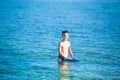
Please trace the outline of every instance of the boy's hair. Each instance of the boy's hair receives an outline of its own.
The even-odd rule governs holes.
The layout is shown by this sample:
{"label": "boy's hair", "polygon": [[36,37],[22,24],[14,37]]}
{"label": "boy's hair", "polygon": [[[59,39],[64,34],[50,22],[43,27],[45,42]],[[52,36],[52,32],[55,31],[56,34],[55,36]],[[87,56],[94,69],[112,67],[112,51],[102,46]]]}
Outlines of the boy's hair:
{"label": "boy's hair", "polygon": [[64,30],[63,32],[62,30],[62,35],[65,33],[70,33],[66,30]]}

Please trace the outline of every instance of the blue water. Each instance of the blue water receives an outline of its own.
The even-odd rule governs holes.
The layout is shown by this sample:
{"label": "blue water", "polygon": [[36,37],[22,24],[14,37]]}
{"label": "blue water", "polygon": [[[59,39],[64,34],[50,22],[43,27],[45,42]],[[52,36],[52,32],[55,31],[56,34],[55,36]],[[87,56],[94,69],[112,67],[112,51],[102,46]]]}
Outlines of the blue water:
{"label": "blue water", "polygon": [[[107,2],[109,1],[100,1],[94,0],[91,2],[88,0],[76,2],[53,1],[25,0],[1,0],[0,3],[0,80],[120,80],[120,4],[119,0],[113,1]],[[57,58],[58,54],[57,50],[58,46],[58,42],[62,39],[61,34],[62,30],[69,30],[70,34],[69,39],[72,45],[72,49],[74,54],[79,60],[79,62],[66,62],[59,64],[57,62]]]}

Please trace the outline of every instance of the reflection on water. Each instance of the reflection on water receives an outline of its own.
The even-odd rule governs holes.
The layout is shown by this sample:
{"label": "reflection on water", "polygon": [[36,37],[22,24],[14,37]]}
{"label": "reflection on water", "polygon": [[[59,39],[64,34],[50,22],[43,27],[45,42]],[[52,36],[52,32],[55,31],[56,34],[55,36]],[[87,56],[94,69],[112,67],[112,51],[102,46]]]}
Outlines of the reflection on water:
{"label": "reflection on water", "polygon": [[70,74],[72,63],[73,62],[63,61],[61,62],[59,62],[58,65],[60,75],[58,80],[70,80]]}

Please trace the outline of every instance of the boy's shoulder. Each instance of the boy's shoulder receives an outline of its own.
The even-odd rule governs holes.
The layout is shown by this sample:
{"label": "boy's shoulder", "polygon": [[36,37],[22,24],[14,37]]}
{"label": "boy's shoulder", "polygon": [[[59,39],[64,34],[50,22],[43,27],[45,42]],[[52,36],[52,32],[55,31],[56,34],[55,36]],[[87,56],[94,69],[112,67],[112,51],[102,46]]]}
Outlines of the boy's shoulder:
{"label": "boy's shoulder", "polygon": [[64,42],[60,41],[59,44],[62,44]]}
{"label": "boy's shoulder", "polygon": [[[59,44],[63,44],[63,41],[60,41]],[[68,44],[71,44],[70,41],[67,41]]]}
{"label": "boy's shoulder", "polygon": [[70,41],[68,41],[66,42],[70,44]]}
{"label": "boy's shoulder", "polygon": [[68,44],[71,45],[70,41],[68,41]]}

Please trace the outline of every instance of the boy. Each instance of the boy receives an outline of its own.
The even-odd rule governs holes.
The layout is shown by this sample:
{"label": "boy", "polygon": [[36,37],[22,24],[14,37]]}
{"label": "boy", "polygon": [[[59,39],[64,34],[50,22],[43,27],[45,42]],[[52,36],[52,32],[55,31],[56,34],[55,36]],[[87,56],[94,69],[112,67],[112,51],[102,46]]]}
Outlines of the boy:
{"label": "boy", "polygon": [[[63,30],[65,31],[62,31],[62,35],[63,39],[59,44],[58,51],[59,52],[58,61],[63,61],[75,59],[75,57],[74,57],[71,49],[71,45],[69,41],[68,42],[69,32],[67,30]],[[73,59],[68,58],[68,53],[70,53],[70,54],[72,58]]]}

